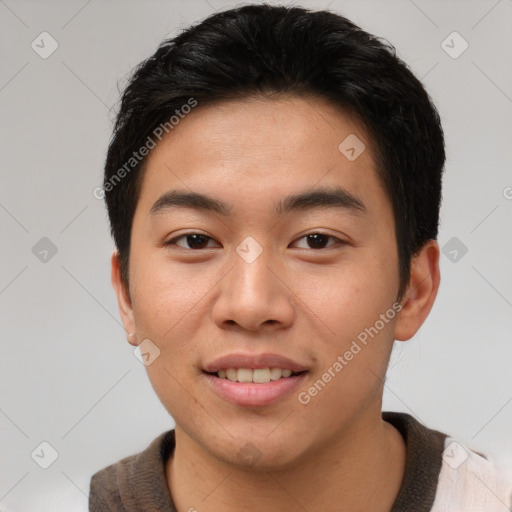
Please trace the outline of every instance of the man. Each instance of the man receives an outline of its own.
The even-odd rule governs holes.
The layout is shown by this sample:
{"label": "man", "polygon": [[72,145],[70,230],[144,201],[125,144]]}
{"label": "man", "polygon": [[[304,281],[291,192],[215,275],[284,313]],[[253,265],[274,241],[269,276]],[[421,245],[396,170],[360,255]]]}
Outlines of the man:
{"label": "man", "polygon": [[129,343],[138,346],[153,388],[177,426],[159,436],[144,450],[96,473],[91,479],[90,510],[142,511],[302,511],[306,510],[371,511],[509,510],[512,488],[489,460],[405,414],[381,411],[385,375],[394,340],[410,340],[428,316],[439,288],[439,248],[436,242],[445,151],[440,119],[425,90],[390,47],[335,13],[264,5],[251,5],[216,14],[168,41],[138,67],[124,93],[105,167],[104,192],[117,251],[112,255],[112,280]]}

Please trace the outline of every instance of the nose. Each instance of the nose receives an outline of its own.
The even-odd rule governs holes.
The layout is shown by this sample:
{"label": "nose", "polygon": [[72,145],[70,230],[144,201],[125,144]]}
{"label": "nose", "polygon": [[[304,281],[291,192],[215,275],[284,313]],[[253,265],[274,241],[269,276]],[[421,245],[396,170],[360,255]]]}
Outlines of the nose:
{"label": "nose", "polygon": [[213,319],[219,328],[224,329],[235,326],[241,329],[252,331],[257,331],[262,329],[273,330],[289,327],[293,322],[295,313],[294,300],[294,293],[290,286],[290,277],[287,273],[284,266],[272,253],[271,249],[264,249],[260,255],[253,261],[244,259],[235,251],[230,262],[231,269],[219,284],[220,288],[212,312]]}

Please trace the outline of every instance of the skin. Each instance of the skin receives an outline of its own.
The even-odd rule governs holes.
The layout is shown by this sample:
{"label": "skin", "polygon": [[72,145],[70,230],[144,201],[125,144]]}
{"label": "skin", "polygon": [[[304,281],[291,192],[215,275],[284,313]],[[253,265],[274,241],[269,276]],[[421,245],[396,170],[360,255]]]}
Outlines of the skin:
{"label": "skin", "polygon": [[[405,444],[397,430],[381,418],[383,384],[393,341],[410,339],[428,316],[439,286],[439,246],[431,240],[414,256],[408,289],[400,302],[402,309],[308,404],[300,403],[295,392],[274,404],[258,407],[242,407],[223,400],[207,386],[200,368],[217,357],[237,351],[255,353],[271,352],[285,355],[309,367],[307,377],[299,391],[307,391],[348,348],[360,332],[371,326],[396,302],[399,285],[397,245],[391,204],[376,173],[369,139],[357,121],[323,99],[287,96],[279,99],[251,98],[195,108],[149,155],[132,229],[128,291],[120,276],[118,254],[112,254],[112,279],[123,323],[135,346],[148,337],[162,353],[147,369],[153,388],[176,423],[176,449],[166,465],[167,480],[178,511],[259,510],[275,511],[334,510],[389,511],[401,486],[405,464]],[[287,195],[320,187],[341,186],[365,203],[366,213],[322,208],[276,216],[271,205]],[[172,189],[201,192],[231,204],[234,212],[229,216],[175,207],[152,217],[148,211],[161,194]],[[352,132],[366,144],[366,149],[355,161],[349,161],[337,147]],[[250,265],[236,253],[236,247],[250,235],[264,250]],[[192,230],[210,237],[201,249],[190,248],[185,237],[168,247],[164,243]],[[237,455],[248,441],[256,447],[259,459],[247,468]],[[320,232],[334,237],[318,248],[309,244],[306,235]]]}

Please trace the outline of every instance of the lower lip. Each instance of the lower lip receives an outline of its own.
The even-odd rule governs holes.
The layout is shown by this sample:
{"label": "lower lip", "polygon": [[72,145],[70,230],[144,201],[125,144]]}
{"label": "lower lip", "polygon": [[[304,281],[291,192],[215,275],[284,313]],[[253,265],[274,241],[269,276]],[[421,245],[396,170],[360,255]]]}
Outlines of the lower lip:
{"label": "lower lip", "polygon": [[244,406],[262,406],[274,403],[282,399],[297,389],[306,377],[307,371],[298,375],[293,376],[266,383],[248,383],[236,382],[220,378],[210,374],[204,373],[208,383],[216,393],[226,400],[237,405]]}

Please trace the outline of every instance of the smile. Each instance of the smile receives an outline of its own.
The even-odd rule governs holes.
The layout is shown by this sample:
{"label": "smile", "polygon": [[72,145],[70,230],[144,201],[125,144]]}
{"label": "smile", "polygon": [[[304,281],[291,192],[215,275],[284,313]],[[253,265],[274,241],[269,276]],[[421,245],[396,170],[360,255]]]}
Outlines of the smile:
{"label": "smile", "polygon": [[302,384],[309,371],[303,371],[299,373],[295,373],[288,369],[272,368],[249,369],[245,368],[230,368],[212,373],[203,372],[207,384],[217,396],[232,404],[248,407],[259,407],[269,405],[283,399],[298,389]]}
{"label": "smile", "polygon": [[248,382],[264,384],[284,378],[288,378],[293,375],[297,375],[303,372],[293,372],[289,369],[275,368],[260,368],[256,369],[244,368],[230,368],[226,370],[221,370],[212,374],[222,379],[226,379],[233,382]]}

